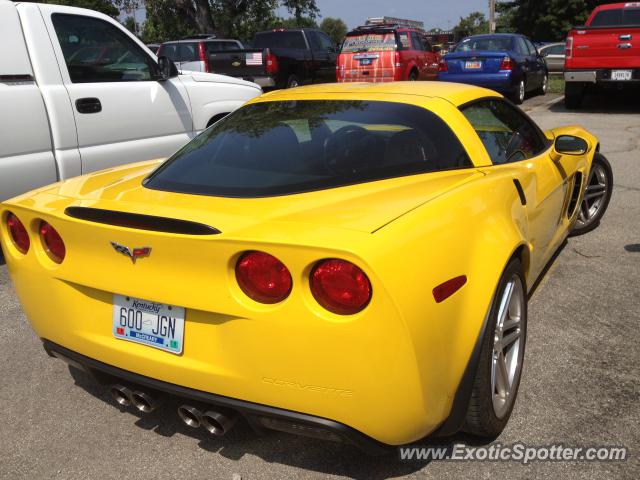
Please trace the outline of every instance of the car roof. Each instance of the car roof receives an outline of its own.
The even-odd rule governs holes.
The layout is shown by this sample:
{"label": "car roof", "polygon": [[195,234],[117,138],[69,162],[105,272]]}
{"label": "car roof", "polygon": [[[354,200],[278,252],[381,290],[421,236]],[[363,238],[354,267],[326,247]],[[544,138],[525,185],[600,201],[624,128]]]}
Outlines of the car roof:
{"label": "car roof", "polygon": [[360,99],[368,94],[377,99],[381,96],[388,95],[390,101],[395,96],[401,95],[418,96],[426,98],[440,98],[446,100],[454,105],[459,106],[478,99],[488,97],[500,97],[501,95],[491,90],[471,85],[448,82],[426,81],[418,82],[400,82],[378,83],[365,82],[320,84],[273,91],[258,98],[271,101],[282,100],[302,100],[308,95],[318,96],[324,94],[344,94],[345,99],[348,99],[350,94]]}
{"label": "car roof", "polygon": [[163,42],[162,45],[169,44],[188,43],[211,42],[239,42],[239,40],[233,39],[211,38],[205,39],[188,39],[178,40]]}
{"label": "car roof", "polygon": [[528,38],[524,35],[515,33],[495,33],[491,34],[483,34],[471,35],[464,38],[472,38],[491,37],[523,37]]}

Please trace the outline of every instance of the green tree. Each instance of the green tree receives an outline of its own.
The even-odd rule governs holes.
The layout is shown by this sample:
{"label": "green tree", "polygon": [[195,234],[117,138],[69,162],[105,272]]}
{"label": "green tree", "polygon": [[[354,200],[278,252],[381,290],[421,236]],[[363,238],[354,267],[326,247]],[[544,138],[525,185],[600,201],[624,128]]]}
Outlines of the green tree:
{"label": "green tree", "polygon": [[544,41],[552,41],[563,40],[570,29],[574,26],[583,24],[592,10],[604,0],[512,0],[512,1],[497,3],[497,9],[499,16],[497,22],[501,31],[516,31],[524,34],[535,40]]}
{"label": "green tree", "polygon": [[309,17],[304,16],[299,19],[295,17],[285,18],[276,17],[268,28],[318,28],[316,21]]}
{"label": "green tree", "polygon": [[457,37],[461,37],[489,32],[489,23],[484,14],[480,12],[472,12],[467,17],[461,18],[459,23],[453,29],[453,30]]}
{"label": "green tree", "polygon": [[303,16],[307,16],[314,20],[319,14],[319,10],[316,4],[316,0],[282,0],[282,5],[291,13],[292,13],[298,22],[301,22]]}
{"label": "green tree", "polygon": [[347,33],[347,26],[344,21],[338,18],[325,17],[320,24],[320,29],[329,35],[329,36],[335,44],[340,44],[344,39]]}
{"label": "green tree", "polygon": [[125,18],[125,20],[121,24],[131,32],[135,34],[137,34],[139,27],[133,16],[129,16]]}

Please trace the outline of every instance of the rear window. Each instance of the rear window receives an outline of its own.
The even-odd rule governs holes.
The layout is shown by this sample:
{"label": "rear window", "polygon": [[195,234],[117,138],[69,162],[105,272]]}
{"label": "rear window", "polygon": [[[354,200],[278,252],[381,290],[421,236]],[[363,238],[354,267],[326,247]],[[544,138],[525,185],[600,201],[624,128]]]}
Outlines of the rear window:
{"label": "rear window", "polygon": [[504,51],[513,49],[513,37],[470,37],[462,40],[454,50],[456,52],[479,51]]}
{"label": "rear window", "polygon": [[241,46],[237,42],[225,41],[216,41],[214,42],[206,42],[207,53],[208,52],[235,51],[241,50]]}
{"label": "rear window", "polygon": [[425,109],[399,102],[339,101],[302,101],[268,102],[248,105],[231,114],[194,139],[168,160],[146,180],[145,186],[154,189],[194,194],[235,197],[255,197],[291,194],[421,173],[470,167],[471,163],[458,139],[442,119]]}
{"label": "rear window", "polygon": [[598,26],[602,27],[609,26],[640,25],[640,9],[619,9],[602,10],[598,12],[591,21],[590,26]]}
{"label": "rear window", "polygon": [[[394,51],[396,48],[396,38],[393,32],[387,33],[373,33],[350,35],[345,38],[341,51],[344,53],[354,53],[372,51]],[[408,43],[408,36],[406,36],[407,40]]]}
{"label": "rear window", "polygon": [[158,56],[165,56],[174,62],[190,62],[199,60],[198,42],[191,42],[187,43],[170,43],[162,44],[158,52]]}
{"label": "rear window", "polygon": [[307,48],[302,32],[298,31],[279,31],[277,32],[265,32],[256,34],[254,41],[254,48],[284,48],[302,50],[306,50]]}

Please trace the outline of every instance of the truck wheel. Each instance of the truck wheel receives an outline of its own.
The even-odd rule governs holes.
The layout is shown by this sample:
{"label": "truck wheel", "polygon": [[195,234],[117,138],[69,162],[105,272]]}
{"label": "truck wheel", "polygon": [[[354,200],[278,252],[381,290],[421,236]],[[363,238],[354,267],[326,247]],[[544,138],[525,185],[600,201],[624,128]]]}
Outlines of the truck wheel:
{"label": "truck wheel", "polygon": [[417,81],[418,79],[418,72],[414,69],[413,71],[412,69],[408,77],[408,81]]}
{"label": "truck wheel", "polygon": [[300,85],[300,81],[298,77],[294,74],[292,74],[288,77],[286,85],[285,89],[286,88],[294,88],[299,86]]}
{"label": "truck wheel", "polygon": [[613,175],[611,166],[605,156],[597,152],[594,156],[588,178],[586,184],[583,199],[579,207],[579,212],[571,231],[570,235],[573,236],[584,234],[596,228],[604,215],[608,206],[612,194],[613,186]]}
{"label": "truck wheel", "polygon": [[569,83],[565,83],[564,94],[564,104],[567,109],[575,109],[580,108],[583,100],[584,92],[583,88],[581,85]]}
{"label": "truck wheel", "polygon": [[519,105],[523,103],[525,96],[525,81],[523,78],[519,83],[515,90],[509,95],[510,99],[514,104]]}
{"label": "truck wheel", "polygon": [[494,438],[501,433],[507,423],[512,411],[518,391],[523,364],[527,325],[527,301],[526,286],[520,261],[514,258],[508,264],[501,278],[494,296],[485,331],[470,400],[466,416],[464,430],[473,435],[490,438]]}

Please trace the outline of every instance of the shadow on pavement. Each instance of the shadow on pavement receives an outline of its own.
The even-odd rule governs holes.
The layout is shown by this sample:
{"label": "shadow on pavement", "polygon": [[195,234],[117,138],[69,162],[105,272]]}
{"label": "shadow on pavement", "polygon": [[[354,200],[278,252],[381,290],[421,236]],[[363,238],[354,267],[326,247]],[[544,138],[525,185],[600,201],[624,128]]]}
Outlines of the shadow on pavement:
{"label": "shadow on pavement", "polygon": [[640,253],[640,244],[629,244],[624,247],[627,252],[638,253]]}
{"label": "shadow on pavement", "polygon": [[[303,437],[272,431],[261,434],[255,431],[243,420],[239,420],[235,428],[223,437],[213,437],[202,428],[194,429],[187,426],[178,418],[177,409],[183,402],[178,397],[167,397],[162,405],[155,411],[145,415],[132,407],[121,407],[111,398],[108,387],[100,384],[90,375],[73,367],[68,367],[76,385],[122,414],[127,414],[136,419],[134,423],[137,427],[153,432],[164,437],[171,437],[177,434],[186,435],[196,440],[199,447],[206,451],[219,454],[231,460],[240,460],[245,454],[254,455],[269,463],[277,463],[329,475],[341,475],[360,480],[383,480],[410,474],[418,471],[429,464],[428,460],[401,461],[397,450],[391,449],[388,455],[370,456],[350,445]],[[450,437],[421,441],[413,445],[418,447],[441,446],[450,448],[456,443],[463,443],[467,445],[481,445],[489,443],[464,434],[460,434]]]}
{"label": "shadow on pavement", "polygon": [[603,92],[596,94],[586,94],[581,108],[569,110],[565,108],[563,101],[553,103],[550,107],[550,111],[562,113],[574,113],[578,114],[583,113],[621,114],[640,113],[640,91],[622,91],[612,90]]}

